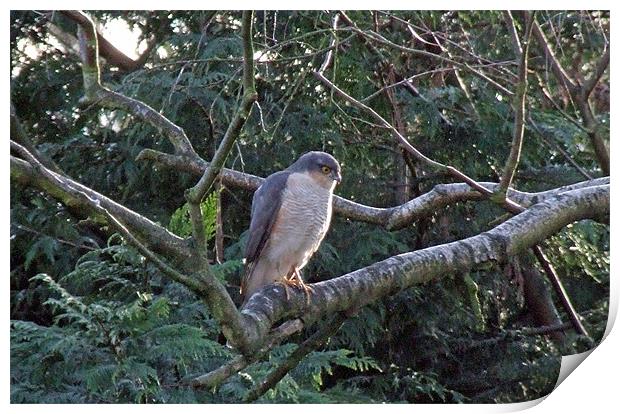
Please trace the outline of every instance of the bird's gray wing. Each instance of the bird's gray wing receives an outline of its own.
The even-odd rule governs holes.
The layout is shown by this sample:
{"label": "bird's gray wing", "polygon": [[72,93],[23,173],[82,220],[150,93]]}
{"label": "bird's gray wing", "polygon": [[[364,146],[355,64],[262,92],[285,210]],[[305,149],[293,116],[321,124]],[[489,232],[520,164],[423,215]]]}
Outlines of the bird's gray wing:
{"label": "bird's gray wing", "polygon": [[246,282],[252,273],[253,265],[258,259],[269,238],[277,217],[282,201],[282,195],[285,190],[286,185],[290,172],[286,171],[280,171],[269,176],[254,194],[252,205],[251,220],[248,238],[245,249],[246,267],[241,285],[242,293]]}

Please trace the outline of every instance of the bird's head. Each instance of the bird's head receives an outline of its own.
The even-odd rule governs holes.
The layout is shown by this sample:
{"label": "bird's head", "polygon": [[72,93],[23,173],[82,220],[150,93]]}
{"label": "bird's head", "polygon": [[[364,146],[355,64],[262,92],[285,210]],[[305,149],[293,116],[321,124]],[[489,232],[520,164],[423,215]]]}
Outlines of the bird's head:
{"label": "bird's head", "polygon": [[341,182],[341,169],[337,160],[331,155],[325,152],[313,151],[304,154],[293,164],[288,169],[294,172],[301,172],[309,174],[322,186],[328,189],[333,190],[336,184]]}

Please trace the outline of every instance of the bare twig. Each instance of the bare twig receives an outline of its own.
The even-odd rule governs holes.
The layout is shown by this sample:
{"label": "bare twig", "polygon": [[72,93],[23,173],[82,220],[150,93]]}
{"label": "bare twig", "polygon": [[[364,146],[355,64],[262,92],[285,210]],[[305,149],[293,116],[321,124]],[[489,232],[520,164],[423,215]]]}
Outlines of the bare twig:
{"label": "bare twig", "polygon": [[10,138],[24,146],[27,150],[38,158],[43,165],[54,172],[61,173],[61,170],[53,160],[45,154],[37,150],[37,149],[24,129],[16,113],[16,111],[12,101],[10,102]]}
{"label": "bare twig", "polygon": [[583,177],[591,181],[593,178],[589,173],[574,160],[571,156],[556,140],[553,136],[547,136],[544,131],[543,132],[528,114],[528,122],[531,126],[533,130],[537,133],[546,144],[553,149],[557,150]]}
{"label": "bare twig", "polygon": [[461,62],[430,52],[423,50],[415,49],[403,46],[390,41],[377,33],[370,31],[365,31],[357,29],[356,32],[376,42],[410,53],[427,57],[430,57],[453,65],[457,67],[468,71],[487,82],[496,89],[507,96],[512,96],[513,92],[507,89],[503,86],[483,73],[477,70],[469,64]]}
{"label": "bare twig", "polygon": [[512,15],[511,11],[504,11],[503,16],[506,23],[507,29],[510,35],[513,45],[515,56],[521,56],[523,52],[522,47],[521,41],[519,39],[517,31],[515,24],[514,18]]}
{"label": "bare twig", "polygon": [[556,77],[572,96],[572,92],[578,87],[575,82],[566,72],[555,55],[545,35],[537,21],[533,18],[532,29],[532,33],[543,49],[547,58],[551,65],[551,68]]}
{"label": "bare twig", "polygon": [[296,367],[303,358],[308,354],[323,345],[332,336],[337,332],[346,320],[346,316],[344,312],[338,312],[330,322],[316,332],[301,344],[286,358],[284,362],[271,372],[256,386],[245,395],[244,402],[249,403],[255,401],[266,392],[273,387],[289,372]]}
{"label": "bare twig", "polygon": [[[520,53],[516,56],[519,62],[518,71],[518,78],[514,100],[514,117],[513,138],[510,153],[506,162],[497,194],[504,197],[513,180],[520,158],[524,134],[525,114],[525,106],[528,82],[527,79],[527,63],[531,32],[534,15],[530,16],[526,10],[525,15],[525,33],[521,42],[516,39],[517,43],[514,50]],[[516,37],[516,30],[512,14],[507,12],[508,18]]]}
{"label": "bare twig", "polygon": [[583,126],[579,121],[565,111],[556,101],[551,94],[550,89],[545,83],[540,75],[537,71],[533,74],[537,77],[538,84],[545,97],[553,106],[556,111],[561,114],[564,118],[570,122],[582,131],[588,133],[588,129]]}
{"label": "bare twig", "polygon": [[284,323],[274,330],[261,349],[251,355],[238,355],[227,363],[208,373],[188,380],[193,387],[200,388],[214,388],[230,377],[263,357],[274,347],[287,337],[301,330],[304,324],[300,319],[294,319]]}
{"label": "bare twig", "polygon": [[341,15],[337,12],[333,19],[332,24],[332,28],[333,30],[330,42],[329,49],[324,60],[322,64],[318,70],[319,73],[322,73],[331,65],[334,52],[334,47],[337,43],[337,38],[335,34],[335,30],[337,30],[338,24]]}
{"label": "bare twig", "polygon": [[586,100],[591,94],[596,85],[607,69],[609,65],[610,59],[610,47],[606,44],[605,51],[603,55],[599,60],[596,65],[594,72],[589,79],[587,79],[582,88],[582,94]]}
{"label": "bare twig", "polygon": [[[598,164],[605,175],[609,175],[610,171],[610,161],[609,150],[601,133],[600,128],[600,124],[593,113],[588,100],[589,96],[609,65],[610,52],[608,46],[602,57],[597,63],[594,73],[583,85],[579,85],[575,80],[568,75],[558,59],[555,55],[545,35],[534,18],[533,27],[533,33],[551,65],[552,70],[555,76],[561,84],[565,87],[581,116],[588,133]],[[582,74],[578,74],[577,78],[583,78]]]}
{"label": "bare twig", "polygon": [[573,306],[558,276],[556,271],[544,253],[540,246],[536,245],[532,248],[535,255],[543,267],[548,276],[549,279],[557,293],[574,327],[579,334],[589,337],[589,334],[581,322],[580,318]]}
{"label": "bare twig", "polygon": [[99,246],[95,247],[83,244],[79,244],[66,240],[47,234],[41,232],[26,226],[20,224],[12,223],[11,222],[11,226],[15,226],[18,229],[30,233],[38,235],[38,236],[47,237],[56,241],[62,244],[64,244],[78,248],[83,249],[89,250],[93,251],[98,249]]}
{"label": "bare twig", "polygon": [[[352,97],[343,91],[326,78],[323,74],[315,71],[313,75],[335,92],[339,96],[347,101],[354,106],[368,113],[378,120],[380,124],[391,131],[393,135],[404,149],[410,153],[417,161],[422,163],[433,171],[443,172],[454,177],[460,181],[465,182],[475,189],[488,197],[492,195],[490,191],[460,171],[453,167],[442,164],[427,157],[409,143],[407,139],[393,126],[371,108]],[[499,203],[509,211],[513,213],[519,213],[524,209],[507,198]]]}
{"label": "bare twig", "polygon": [[[480,115],[476,108],[471,92],[469,87],[462,77],[460,70],[455,67],[454,72],[455,77],[459,86],[463,92],[468,102],[469,106],[469,110],[472,116],[476,119],[480,119]],[[454,60],[454,56],[447,47],[443,46],[435,32],[436,31],[430,31],[435,43],[434,45],[439,47],[443,53],[446,53],[449,58]],[[408,27],[412,33],[413,29],[411,25],[407,23],[407,27]],[[477,58],[478,61],[481,66],[486,66],[482,64],[481,59]],[[473,55],[473,52],[470,53]]]}
{"label": "bare twig", "polygon": [[477,348],[489,346],[496,346],[500,342],[512,340],[517,340],[525,336],[529,336],[546,335],[556,333],[562,333],[570,328],[572,324],[568,323],[560,323],[555,325],[551,325],[536,327],[526,327],[516,330],[505,330],[500,336],[466,343],[459,347],[459,352],[465,352]]}
{"label": "bare twig", "polygon": [[[373,41],[360,34],[360,30],[356,24],[344,11],[340,11],[339,14],[346,23],[351,26],[361,39],[366,46],[380,61],[382,66],[389,69],[394,75],[400,79],[405,79],[405,77],[397,73],[396,72],[392,63],[379,48],[376,47]],[[406,80],[399,84],[403,86],[405,90],[415,97],[419,98],[425,102],[430,103],[430,101],[416,88],[410,80]],[[447,125],[451,125],[451,123],[439,109],[437,112],[438,117]],[[334,28],[336,28],[337,20],[334,24]]]}
{"label": "bare twig", "polygon": [[445,170],[446,167],[442,164],[428,158],[414,147],[389,123],[375,111],[371,108],[350,96],[343,91],[326,78],[322,73],[316,71],[312,73],[323,83],[327,86],[339,96],[347,101],[357,108],[367,112],[373,116],[380,124],[391,131],[402,146],[408,150],[417,160],[423,162],[434,170]]}

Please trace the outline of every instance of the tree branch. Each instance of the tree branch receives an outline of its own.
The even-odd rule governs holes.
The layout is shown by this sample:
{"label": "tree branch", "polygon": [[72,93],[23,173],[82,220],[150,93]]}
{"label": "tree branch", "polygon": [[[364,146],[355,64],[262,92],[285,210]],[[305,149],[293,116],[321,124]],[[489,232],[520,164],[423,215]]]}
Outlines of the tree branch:
{"label": "tree branch", "polygon": [[99,199],[94,198],[90,198],[88,194],[63,182],[61,177],[48,169],[32,154],[25,148],[11,140],[11,149],[15,151],[29,163],[40,177],[52,186],[61,186],[74,198],[84,204],[89,206],[102,215],[106,217],[108,223],[120,233],[128,242],[136,247],[141,254],[152,262],[164,273],[173,280],[186,286],[196,293],[200,293],[205,289],[199,280],[189,277],[177,271],[163,261],[133,235],[118,219],[102,206]]}
{"label": "tree branch", "polygon": [[[535,15],[530,16],[529,12],[525,12],[525,33],[522,40],[515,45],[515,49],[520,53],[515,57],[519,60],[518,69],[518,78],[514,100],[514,117],[513,138],[510,153],[506,162],[503,173],[500,180],[500,185],[497,194],[505,198],[506,192],[512,183],[520,158],[524,134],[525,114],[525,106],[528,82],[527,77],[527,63],[532,25],[532,20]],[[516,31],[513,18],[509,11],[507,12],[512,28],[516,36]]]}
{"label": "tree branch", "polygon": [[[517,265],[521,273],[523,281],[523,293],[524,299],[528,312],[538,326],[553,326],[563,324],[553,300],[551,290],[545,282],[543,276],[536,268],[533,264],[529,263],[529,257],[524,255],[525,261],[521,262],[517,261]],[[560,345],[565,344],[566,336],[561,332],[553,332],[550,336],[554,341]],[[569,322],[568,327],[573,326]]]}
{"label": "tree branch", "polygon": [[[443,172],[455,178],[460,181],[466,182],[470,186],[484,195],[490,197],[494,194],[465,174],[451,166],[444,165],[427,157],[410,144],[406,138],[393,126],[371,108],[347,94],[331,82],[321,73],[314,71],[313,73],[320,81],[326,85],[339,96],[354,106],[368,113],[378,120],[380,124],[391,131],[393,135],[404,149],[410,153],[416,160],[424,164],[432,171],[438,171]],[[509,199],[505,198],[503,199],[494,200],[504,208],[514,214],[522,211],[522,208]]]}
{"label": "tree branch", "polygon": [[303,358],[311,352],[324,345],[326,341],[337,332],[346,320],[346,316],[344,312],[340,312],[335,315],[330,322],[316,332],[301,344],[287,357],[283,363],[270,373],[256,386],[248,392],[244,399],[244,403],[250,403],[258,399],[266,392],[273,387],[289,372],[296,367]]}
{"label": "tree branch", "polygon": [[250,112],[251,108],[257,97],[254,82],[254,72],[252,34],[253,11],[244,11],[242,19],[242,32],[244,64],[243,69],[243,84],[244,92],[242,101],[233,118],[211,162],[197,184],[186,193],[192,219],[193,234],[199,248],[204,250],[205,244],[204,229],[202,223],[202,215],[200,211],[200,203],[209,190],[224,164]]}
{"label": "tree branch", "polygon": [[596,65],[594,72],[589,79],[588,78],[582,87],[582,93],[585,99],[588,99],[596,85],[607,69],[609,65],[610,59],[610,48],[607,44],[605,51],[603,55],[599,60]]}
{"label": "tree branch", "polygon": [[573,325],[578,333],[585,336],[590,336],[583,325],[568,296],[558,276],[556,271],[540,247],[537,245],[533,247],[534,253],[539,261],[544,267],[545,272],[550,275],[549,279],[556,291],[562,293],[558,295]]}
{"label": "tree branch", "polygon": [[318,70],[319,73],[323,73],[331,64],[334,51],[335,47],[338,43],[335,33],[337,29],[338,24],[340,17],[340,13],[336,13],[333,19],[332,24],[332,28],[333,30],[329,46],[329,49],[324,60],[322,64]]}
{"label": "tree branch", "polygon": [[[390,60],[378,49],[368,37],[364,36],[360,33],[361,31],[357,25],[350,18],[344,11],[339,11],[338,15],[342,16],[343,21],[350,25],[362,40],[367,47],[379,60],[381,65],[385,67],[389,67],[391,72],[395,72],[394,66]],[[408,92],[413,96],[419,98],[425,102],[430,103],[430,102],[413,84],[410,80],[406,80],[401,83],[407,92]],[[442,121],[447,125],[451,125],[451,123],[440,110],[437,110],[437,114]],[[405,77],[398,73],[393,74],[400,79],[405,79]],[[337,25],[336,19],[334,23],[334,29]],[[323,70],[319,70],[320,73],[323,73]]]}
{"label": "tree branch", "polygon": [[[457,202],[485,200],[485,196],[465,183],[454,183],[450,184],[438,184],[432,190],[401,205],[385,208],[380,208],[369,206],[351,201],[336,195],[333,198],[334,213],[351,220],[369,223],[381,226],[389,230],[397,230],[403,228],[420,219],[431,215],[439,209]],[[139,153],[138,160],[144,161],[148,160],[178,171],[183,171],[197,176],[201,175],[208,166],[208,162],[201,160],[194,160],[147,149]],[[609,184],[609,177],[604,177],[585,181],[537,193],[530,193],[509,189],[507,194],[509,198],[522,206],[527,207],[556,196],[564,192],[580,188]],[[262,183],[264,179],[254,175],[224,168],[221,173],[222,182],[225,186],[240,188],[250,191],[256,190]],[[496,191],[499,184],[488,182],[477,183],[491,193]]]}
{"label": "tree branch", "polygon": [[299,319],[294,319],[284,323],[273,331],[261,349],[251,355],[238,355],[229,362],[206,374],[187,380],[193,387],[200,388],[212,388],[216,387],[228,378],[248,366],[262,358],[274,347],[287,337],[301,330],[305,324]]}
{"label": "tree branch", "polygon": [[[272,325],[284,318],[303,315],[304,324],[310,323],[323,315],[359,307],[413,285],[435,279],[455,271],[462,271],[488,261],[502,261],[545,239],[573,221],[588,218],[608,221],[609,209],[609,185],[589,186],[583,184],[539,203],[488,232],[464,240],[396,256],[343,276],[313,285],[313,294],[309,305],[305,293],[294,291],[288,293],[291,297],[287,300],[284,289],[277,285],[270,285],[251,298],[240,314],[221,285],[215,283],[203,272],[193,273],[207,289],[201,292],[227,338],[247,356],[263,342]],[[24,181],[28,175],[41,189],[59,197],[66,203],[81,203],[92,210],[97,210],[92,202],[81,200],[72,193],[73,189],[82,192],[99,205],[105,205],[127,214],[125,210],[89,189],[73,182],[69,185],[65,179],[50,171],[41,170],[55,177],[56,184],[50,185],[48,179],[39,177],[38,182],[33,179],[38,176],[29,163],[12,157],[12,177]]]}
{"label": "tree branch", "polygon": [[[331,82],[321,73],[315,71],[314,75],[325,84],[331,88],[338,95],[354,106],[369,113],[384,126],[391,131],[402,147],[418,160],[434,171],[442,171],[461,181],[465,182],[484,196],[497,204],[512,214],[522,213],[526,208],[509,199],[503,191],[494,194],[471,178],[454,167],[441,164],[425,156],[410,144],[406,138],[393,126],[382,118],[377,112],[344,92]],[[522,111],[516,119],[517,128],[515,134],[516,142],[512,145],[511,155],[506,170],[511,180],[518,161],[521,145],[524,120],[524,109],[522,105]],[[524,41],[522,59],[524,64],[520,65],[523,87],[526,87],[527,65],[527,42]],[[558,279],[550,263],[543,261],[542,256],[537,255],[550,279]],[[502,179],[503,183],[500,183],[500,189],[503,187],[508,188],[509,183],[507,179]],[[525,89],[523,89],[519,102],[524,106]],[[527,29],[525,40],[529,40],[530,23]],[[565,295],[563,289],[557,291],[558,295]],[[563,298],[563,303],[570,303],[569,298]],[[566,312],[574,312],[573,308],[567,307]],[[575,325],[576,330],[581,331],[581,327]],[[577,320],[578,316],[573,314],[573,319]],[[517,134],[520,129],[521,134]]]}
{"label": "tree branch", "polygon": [[[142,66],[155,44],[153,41],[149,42],[146,51],[136,60],[132,59],[117,48],[100,33],[96,30],[96,37],[100,55],[110,64],[124,71],[134,71]],[[79,25],[88,25],[85,15],[75,11],[63,11],[62,14]],[[64,40],[64,43],[69,43],[71,40],[59,27],[50,23],[54,35]],[[68,44],[68,48],[73,48]]]}
{"label": "tree branch", "polygon": [[512,41],[513,45],[513,49],[516,56],[521,56],[523,52],[521,42],[519,39],[517,31],[515,24],[514,18],[512,15],[511,11],[507,10],[502,13],[503,16],[506,23],[507,29]]}
{"label": "tree branch", "polygon": [[377,42],[412,54],[434,58],[441,61],[454,65],[456,67],[466,70],[471,73],[487,82],[496,89],[507,96],[512,96],[514,92],[512,92],[483,73],[475,69],[469,64],[456,61],[431,52],[411,48],[399,45],[388,40],[379,34],[372,31],[364,31],[359,29],[353,30],[367,38]]}
{"label": "tree branch", "polygon": [[11,156],[11,178],[23,185],[31,186],[45,192],[57,200],[70,207],[80,211],[85,215],[91,215],[100,223],[107,223],[107,219],[99,213],[92,203],[75,196],[71,189],[77,190],[87,195],[89,200],[96,200],[99,204],[122,222],[125,226],[129,228],[153,251],[171,258],[174,264],[184,269],[193,269],[195,262],[192,251],[186,241],[139,214],[123,206],[87,187],[64,176],[54,173],[58,179],[53,181],[45,180],[30,163],[21,159]]}
{"label": "tree branch", "polygon": [[544,131],[541,130],[528,114],[528,121],[532,128],[541,138],[549,147],[558,151],[584,178],[588,180],[592,180],[593,178],[584,168],[579,165],[557,141],[554,136],[547,136]]}
{"label": "tree branch", "polygon": [[[245,354],[250,353],[252,349],[261,345],[263,337],[258,338],[254,329],[248,326],[224,287],[211,273],[209,267],[204,265],[196,255],[194,248],[189,252],[189,256],[184,263],[175,263],[188,270],[188,275],[179,272],[159,258],[140,240],[122,222],[103,206],[104,203],[122,213],[133,213],[145,222],[144,218],[111,202],[105,203],[105,197],[77,183],[75,187],[65,178],[47,169],[30,153],[22,146],[12,141],[11,148],[26,159],[25,163],[29,165],[37,179],[37,183],[46,191],[59,192],[65,203],[76,203],[101,216],[114,228],[134,246],[139,250],[141,254],[152,262],[169,278],[187,287],[205,301],[211,313],[219,323],[226,338]],[[169,233],[164,242],[170,243],[174,236]],[[152,246],[160,247],[149,239],[145,240]],[[179,256],[179,252],[175,250],[169,256]],[[18,173],[15,178],[20,178]]]}
{"label": "tree branch", "polygon": [[67,15],[78,23],[78,37],[80,44],[80,53],[82,61],[82,71],[84,82],[84,92],[83,103],[94,103],[109,109],[122,109],[151,125],[166,136],[175,148],[176,154],[198,157],[185,133],[182,128],[173,123],[154,109],[142,102],[112,91],[102,85],[100,79],[100,69],[98,61],[98,44],[94,22],[84,13],[77,11],[64,11],[63,14]]}
{"label": "tree branch", "polygon": [[15,108],[12,101],[10,103],[10,138],[24,147],[32,154],[36,156],[45,167],[57,173],[61,173],[61,170],[53,160],[45,154],[38,151],[27,134],[17,116]]}
{"label": "tree branch", "polygon": [[609,150],[600,131],[600,124],[593,114],[588,99],[593,89],[598,81],[605,71],[609,63],[609,47],[606,51],[597,64],[595,71],[591,78],[586,81],[584,85],[580,86],[571,78],[567,74],[554,54],[551,47],[538,23],[534,19],[533,26],[533,33],[551,64],[552,70],[555,76],[566,88],[570,96],[573,100],[581,116],[588,133],[598,164],[605,175],[609,175],[610,171],[610,161]]}
{"label": "tree branch", "polygon": [[609,185],[582,188],[566,192],[540,203],[513,217],[491,230],[463,240],[398,255],[342,276],[326,281],[313,284],[313,292],[308,305],[306,294],[296,290],[290,292],[288,301],[283,286],[270,285],[253,295],[241,312],[263,333],[276,321],[289,317],[302,317],[306,326],[326,315],[352,308],[360,307],[409,287],[438,279],[452,273],[466,271],[486,262],[504,262],[510,257],[522,252],[554,234],[567,225],[578,220],[591,219],[606,222],[609,218]]}
{"label": "tree branch", "polygon": [[538,43],[542,48],[547,58],[551,65],[551,68],[555,76],[566,89],[572,95],[577,87],[575,82],[566,72],[555,55],[548,41],[536,19],[533,19],[532,28],[532,32]]}

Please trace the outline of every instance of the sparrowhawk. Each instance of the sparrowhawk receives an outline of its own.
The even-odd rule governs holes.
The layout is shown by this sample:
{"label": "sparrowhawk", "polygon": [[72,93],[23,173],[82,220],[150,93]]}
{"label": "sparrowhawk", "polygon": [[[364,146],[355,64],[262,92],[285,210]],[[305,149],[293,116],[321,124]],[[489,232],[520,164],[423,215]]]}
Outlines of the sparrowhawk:
{"label": "sparrowhawk", "polygon": [[244,303],[257,291],[265,285],[278,282],[303,288],[308,293],[309,289],[302,279],[299,271],[306,265],[313,254],[317,250],[327,231],[331,220],[333,191],[337,183],[341,182],[341,172],[339,163],[332,155],[323,152],[313,151],[303,155],[294,163],[284,170],[270,175],[257,190],[253,197],[249,234],[245,251],[245,268],[241,286],[241,292]]}

